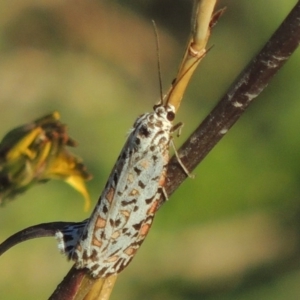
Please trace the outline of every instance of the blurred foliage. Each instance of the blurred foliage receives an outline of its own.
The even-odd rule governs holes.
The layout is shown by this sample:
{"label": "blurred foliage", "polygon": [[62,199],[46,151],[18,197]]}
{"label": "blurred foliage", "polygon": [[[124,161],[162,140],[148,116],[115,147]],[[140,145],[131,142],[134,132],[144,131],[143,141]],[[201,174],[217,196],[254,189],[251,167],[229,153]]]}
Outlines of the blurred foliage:
{"label": "blurred foliage", "polygon": [[[299,235],[299,157],[300,137],[298,133],[300,105],[298,99],[300,87],[298,83],[300,55],[297,51],[242,118],[196,170],[196,179],[186,181],[157,215],[152,230],[136,258],[118,279],[111,299],[220,299],[224,300],[251,299],[299,299]],[[80,142],[77,152],[84,160],[95,179],[88,184],[94,204],[101,192],[110,171],[124,143],[126,134],[139,114],[150,110],[159,97],[159,87],[157,81],[155,42],[151,20],[156,20],[160,34],[163,82],[166,89],[174,76],[181,57],[188,30],[191,1],[61,1],[5,0],[0,3],[0,57],[1,137],[17,124],[55,110],[60,111],[69,127],[70,135]],[[178,147],[216,103],[238,74],[268,39],[294,5],[296,1],[245,1],[221,0],[219,6],[227,6],[227,11],[213,31],[210,45],[215,45],[202,63],[188,90],[176,120],[186,123],[181,137],[173,140]],[[0,258],[1,268],[6,275],[0,280],[1,296],[5,299],[46,299],[66,273],[70,266],[57,251],[55,239],[32,241],[19,245]],[[0,239],[3,240],[16,231],[31,225],[54,220],[74,221],[86,218],[72,191],[58,182],[52,181],[28,191],[20,201],[15,201],[0,211]]]}
{"label": "blurred foliage", "polygon": [[66,126],[59,121],[60,116],[58,111],[37,120],[14,129],[8,132],[0,143],[0,204],[4,204],[8,200],[14,198],[19,194],[24,192],[37,183],[44,183],[51,179],[57,179],[65,181],[82,194],[85,200],[85,210],[87,211],[90,206],[90,198],[84,182],[90,180],[92,176],[87,170],[85,166],[80,159],[67,150],[66,146],[76,147],[76,142],[69,137],[66,131]]}

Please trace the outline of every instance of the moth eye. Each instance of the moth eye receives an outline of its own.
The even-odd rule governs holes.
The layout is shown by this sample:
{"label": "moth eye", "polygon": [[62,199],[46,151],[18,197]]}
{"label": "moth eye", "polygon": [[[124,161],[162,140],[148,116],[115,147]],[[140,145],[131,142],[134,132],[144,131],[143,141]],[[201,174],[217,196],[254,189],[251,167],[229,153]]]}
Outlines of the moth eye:
{"label": "moth eye", "polygon": [[167,118],[169,121],[173,121],[175,117],[175,113],[171,111],[167,113]]}

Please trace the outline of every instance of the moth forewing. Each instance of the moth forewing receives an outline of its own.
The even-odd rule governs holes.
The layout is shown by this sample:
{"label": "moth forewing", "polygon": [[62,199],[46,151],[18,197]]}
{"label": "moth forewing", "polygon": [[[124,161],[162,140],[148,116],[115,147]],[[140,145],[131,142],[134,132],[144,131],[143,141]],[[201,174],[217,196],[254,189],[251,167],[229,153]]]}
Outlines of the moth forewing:
{"label": "moth forewing", "polygon": [[[105,188],[89,220],[78,239],[75,247],[65,254],[74,260],[77,268],[88,268],[94,277],[106,277],[120,272],[130,262],[149,231],[164,187],[166,172],[166,168],[169,158],[169,146],[171,138],[172,124],[175,114],[173,106],[156,105],[153,112],[143,114],[136,120],[109,178]],[[70,227],[68,232],[70,236]],[[67,233],[62,231],[63,235]]]}

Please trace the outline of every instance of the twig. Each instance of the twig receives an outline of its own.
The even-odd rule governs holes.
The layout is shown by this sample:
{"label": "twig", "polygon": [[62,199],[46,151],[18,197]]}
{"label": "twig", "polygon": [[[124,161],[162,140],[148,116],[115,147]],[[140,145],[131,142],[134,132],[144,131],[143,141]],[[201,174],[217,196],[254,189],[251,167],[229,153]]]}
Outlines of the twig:
{"label": "twig", "polygon": [[[215,6],[216,0],[197,0],[194,2],[193,13],[191,28],[191,37],[190,37],[186,48],[185,53],[176,77],[172,84],[171,88],[167,94],[167,102],[175,107],[176,112],[180,105],[181,101],[192,75],[200,62],[205,55],[206,51],[205,47],[209,38],[211,30],[211,20],[216,18],[212,15]],[[219,16],[222,14],[218,13],[216,14]]]}
{"label": "twig", "polygon": [[57,300],[62,299],[67,300],[84,299],[84,298],[95,283],[95,280],[89,276],[86,275],[87,271],[83,269],[78,270],[73,266],[63,280],[57,287],[53,294],[49,298],[49,300]]}
{"label": "twig", "polygon": [[[213,110],[192,134],[178,151],[181,160],[190,172],[193,170],[228,131],[239,118],[256,97],[262,92],[276,72],[281,68],[291,55],[297,48],[300,42],[300,0],[298,2],[283,22],[260,52],[250,63],[242,73],[238,77]],[[166,185],[166,190],[169,196],[172,194],[185,179],[187,175],[178,164],[177,160],[174,156],[169,162],[168,171],[168,181]]]}
{"label": "twig", "polygon": [[117,275],[112,275],[107,278],[103,279],[100,279],[96,281],[91,290],[84,299],[85,300],[108,300],[110,296],[116,280],[117,279]]}

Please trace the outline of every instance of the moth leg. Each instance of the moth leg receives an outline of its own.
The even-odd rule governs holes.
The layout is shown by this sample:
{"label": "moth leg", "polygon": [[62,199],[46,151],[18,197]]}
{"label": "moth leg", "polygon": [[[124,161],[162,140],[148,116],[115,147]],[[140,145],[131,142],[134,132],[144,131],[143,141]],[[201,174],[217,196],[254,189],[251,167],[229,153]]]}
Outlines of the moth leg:
{"label": "moth leg", "polygon": [[165,201],[168,201],[169,199],[168,195],[165,188],[163,187],[162,186],[162,191],[161,191]]}
{"label": "moth leg", "polygon": [[175,132],[176,130],[177,132],[177,137],[179,137],[181,135],[182,129],[184,125],[184,123],[180,122],[176,124],[171,128],[171,133]]}
{"label": "moth leg", "polygon": [[[165,188],[163,187],[161,187],[159,188],[157,193],[161,195],[158,198],[159,200],[158,207],[157,205],[156,211],[158,211],[158,210],[162,205],[164,203],[169,200],[169,198]],[[162,196],[163,199],[161,199],[161,196]]]}
{"label": "moth leg", "polygon": [[[185,173],[189,178],[195,178],[195,175],[190,173],[183,163],[177,151],[174,143],[172,139],[171,140],[170,142],[174,150],[174,153],[179,164]],[[172,127],[171,132],[173,132],[177,131],[177,137],[179,137],[181,133],[182,129],[184,125],[182,122],[179,122]]]}

